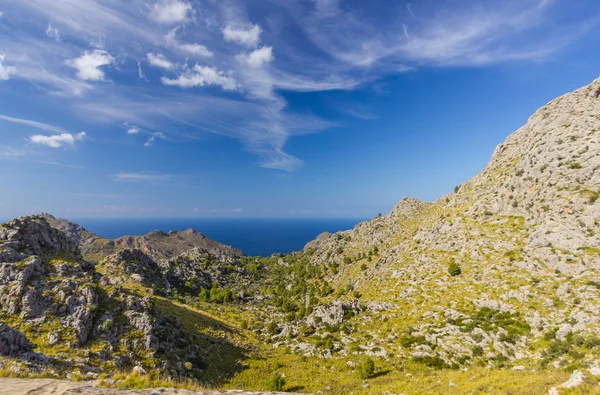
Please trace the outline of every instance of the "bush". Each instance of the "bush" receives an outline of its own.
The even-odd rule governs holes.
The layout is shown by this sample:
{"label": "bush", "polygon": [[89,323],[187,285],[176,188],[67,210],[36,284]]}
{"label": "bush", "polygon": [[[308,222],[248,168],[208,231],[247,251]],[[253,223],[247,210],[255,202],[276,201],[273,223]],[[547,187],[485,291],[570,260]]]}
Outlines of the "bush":
{"label": "bush", "polygon": [[271,377],[267,383],[267,388],[269,391],[276,392],[282,392],[286,384],[286,380],[285,379],[280,373],[276,372]]}
{"label": "bush", "polygon": [[375,365],[374,361],[370,358],[369,357],[365,357],[362,362],[360,366],[359,374],[362,379],[366,379],[370,378],[374,375],[375,371]]}
{"label": "bush", "polygon": [[201,301],[208,301],[210,297],[209,293],[206,289],[202,288],[198,296]]}
{"label": "bush", "polygon": [[419,356],[417,357],[413,357],[412,360],[413,362],[425,365],[431,368],[438,370],[444,369],[449,367],[443,359],[438,356]]}
{"label": "bush", "polygon": [[474,357],[481,356],[483,355],[484,351],[482,347],[480,346],[474,346],[472,350],[472,354]]}
{"label": "bush", "polygon": [[248,329],[248,321],[246,320],[242,320],[241,325],[240,323],[240,328],[244,330]]}
{"label": "bush", "polygon": [[448,266],[448,274],[451,276],[456,276],[461,274],[462,272],[462,270],[458,264],[454,261],[452,261]]}

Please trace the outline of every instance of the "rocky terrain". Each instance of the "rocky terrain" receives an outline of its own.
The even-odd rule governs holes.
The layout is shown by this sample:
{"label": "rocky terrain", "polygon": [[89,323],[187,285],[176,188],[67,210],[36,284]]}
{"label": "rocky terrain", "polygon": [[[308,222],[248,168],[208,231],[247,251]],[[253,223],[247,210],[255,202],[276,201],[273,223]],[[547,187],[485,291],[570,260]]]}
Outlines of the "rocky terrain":
{"label": "rocky terrain", "polygon": [[542,393],[597,392],[600,378],[600,99],[600,80],[551,102],[534,113],[527,123],[498,146],[485,170],[434,203],[403,198],[391,212],[334,235],[324,233],[299,252],[267,258],[246,257],[191,230],[106,240],[74,224],[46,215],[26,217],[7,222],[0,230],[0,353],[5,375],[46,374],[76,378],[101,378],[106,386],[158,386],[163,379],[172,384],[193,383],[226,388],[281,389],[338,394],[355,393],[422,393],[424,387],[439,393]]}

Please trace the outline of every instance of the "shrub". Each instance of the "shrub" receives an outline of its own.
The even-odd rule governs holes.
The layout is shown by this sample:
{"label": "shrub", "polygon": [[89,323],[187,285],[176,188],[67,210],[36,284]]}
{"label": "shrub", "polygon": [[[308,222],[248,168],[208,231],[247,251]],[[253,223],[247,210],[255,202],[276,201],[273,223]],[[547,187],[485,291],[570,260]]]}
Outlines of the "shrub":
{"label": "shrub", "polygon": [[374,375],[375,371],[375,365],[374,361],[370,358],[369,357],[365,357],[362,362],[360,366],[359,374],[362,379],[366,379],[370,378]]}
{"label": "shrub", "polygon": [[403,337],[400,339],[401,346],[405,348],[409,348],[416,344],[418,345],[422,344],[426,344],[428,343],[425,337],[426,336],[418,335],[416,336],[412,335],[408,335]]}
{"label": "shrub", "polygon": [[276,323],[272,321],[272,322],[269,323],[267,327],[267,332],[272,335],[274,335],[278,333],[278,327]]}
{"label": "shrub", "polygon": [[472,355],[475,357],[482,356],[484,352],[483,348],[480,346],[476,346],[472,348]]}
{"label": "shrub", "polygon": [[280,373],[276,372],[271,377],[267,383],[267,388],[269,391],[276,392],[282,392],[286,384],[286,380],[285,379]]}
{"label": "shrub", "polygon": [[456,276],[461,274],[462,272],[462,270],[458,264],[454,261],[452,261],[448,266],[448,274],[451,276]]}
{"label": "shrub", "polygon": [[332,338],[328,338],[325,343],[325,348],[330,350],[334,350],[334,345],[333,340]]}
{"label": "shrub", "polygon": [[444,360],[438,356],[419,356],[417,357],[413,357],[412,360],[413,362],[425,365],[434,369],[439,370],[443,369],[448,368],[448,366]]}
{"label": "shrub", "polygon": [[201,301],[208,301],[210,297],[209,293],[206,289],[202,288],[198,296]]}

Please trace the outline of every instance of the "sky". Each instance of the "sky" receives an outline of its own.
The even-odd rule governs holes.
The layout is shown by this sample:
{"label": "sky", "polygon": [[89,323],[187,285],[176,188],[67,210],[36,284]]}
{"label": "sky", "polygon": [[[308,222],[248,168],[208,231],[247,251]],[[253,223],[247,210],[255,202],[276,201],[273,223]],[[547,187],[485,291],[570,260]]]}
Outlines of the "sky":
{"label": "sky", "polygon": [[405,195],[432,201],[482,171],[496,146],[522,125],[535,110],[556,97],[587,84],[600,75],[600,3],[596,0],[371,0],[19,0],[0,0],[0,218],[45,212],[70,219],[104,217],[367,217],[388,212]]}

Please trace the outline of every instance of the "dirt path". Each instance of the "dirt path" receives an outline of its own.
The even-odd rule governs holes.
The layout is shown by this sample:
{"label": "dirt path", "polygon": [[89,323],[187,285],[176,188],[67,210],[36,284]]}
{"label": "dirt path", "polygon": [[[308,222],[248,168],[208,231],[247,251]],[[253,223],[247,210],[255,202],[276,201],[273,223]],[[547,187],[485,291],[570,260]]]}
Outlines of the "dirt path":
{"label": "dirt path", "polygon": [[295,395],[291,393],[273,393],[259,392],[237,391],[192,391],[180,389],[152,389],[140,390],[97,388],[90,383],[79,383],[59,380],[45,379],[0,379],[0,395],[77,395],[75,394],[90,395],[278,395]]}

